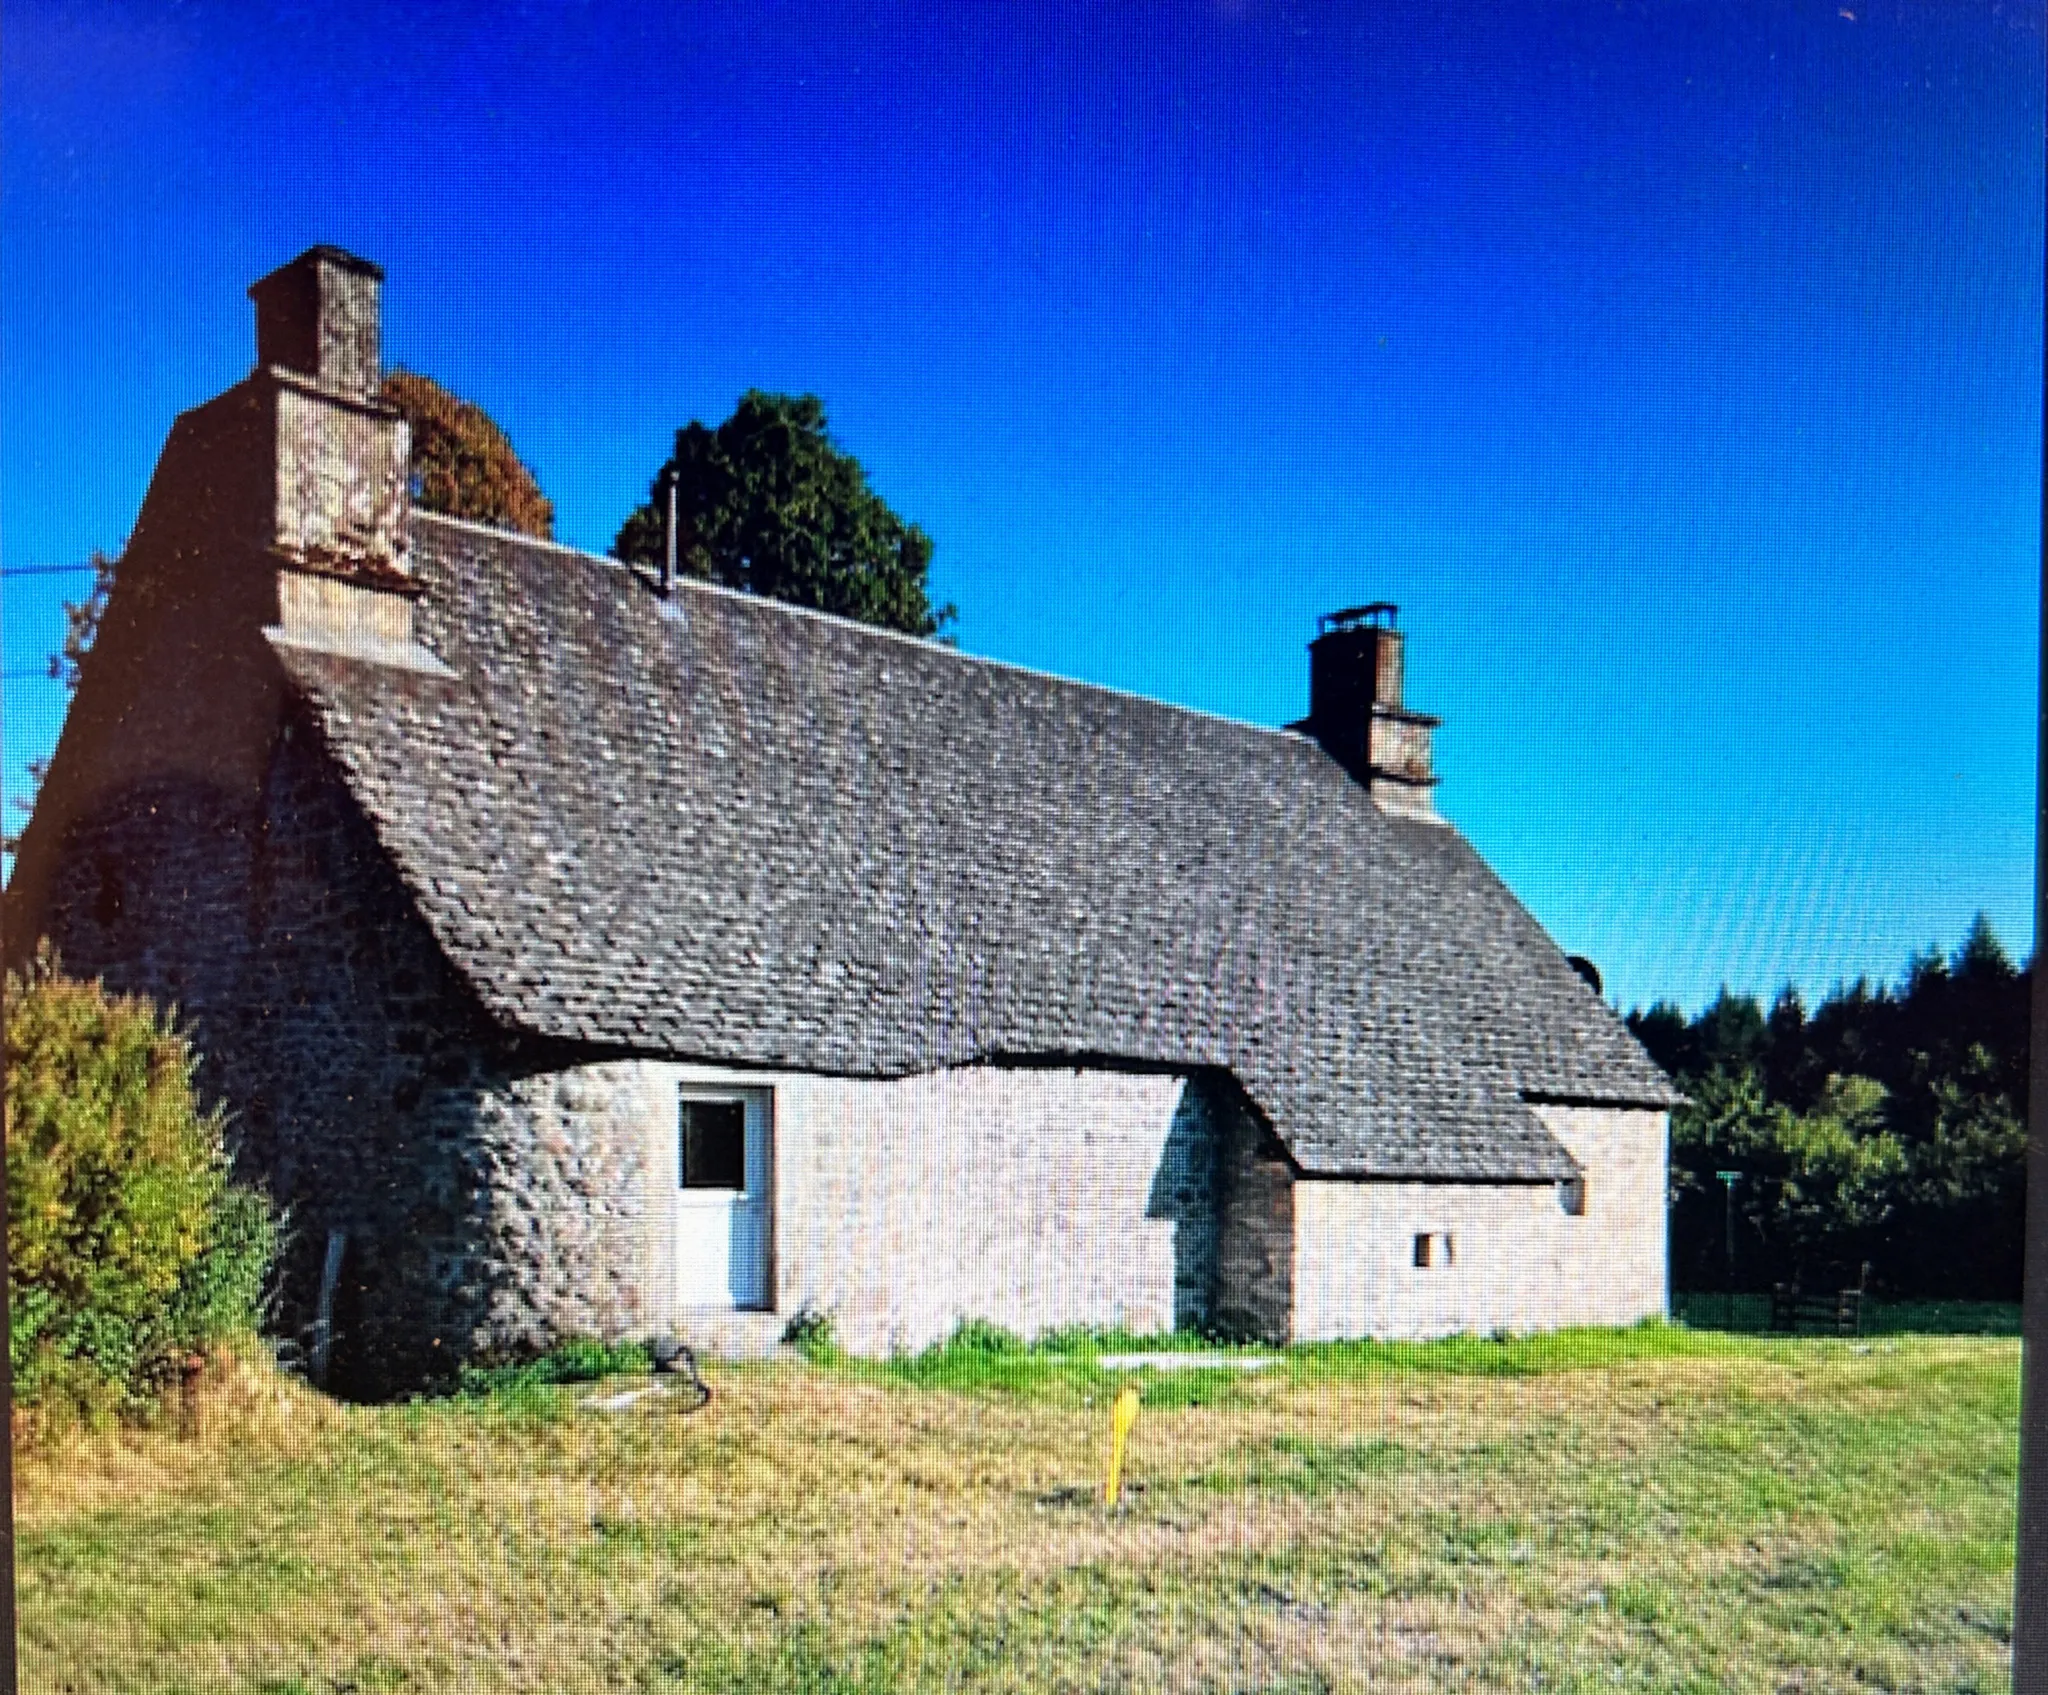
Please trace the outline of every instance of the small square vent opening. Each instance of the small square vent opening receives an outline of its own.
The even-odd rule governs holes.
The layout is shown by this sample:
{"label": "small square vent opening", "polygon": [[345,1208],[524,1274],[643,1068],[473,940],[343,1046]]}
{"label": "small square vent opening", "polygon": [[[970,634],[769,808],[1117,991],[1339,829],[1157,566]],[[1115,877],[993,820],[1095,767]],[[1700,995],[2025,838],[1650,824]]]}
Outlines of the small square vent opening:
{"label": "small square vent opening", "polygon": [[1452,1235],[1447,1232],[1421,1232],[1415,1234],[1413,1244],[1413,1265],[1419,1269],[1442,1269],[1454,1264],[1454,1244]]}

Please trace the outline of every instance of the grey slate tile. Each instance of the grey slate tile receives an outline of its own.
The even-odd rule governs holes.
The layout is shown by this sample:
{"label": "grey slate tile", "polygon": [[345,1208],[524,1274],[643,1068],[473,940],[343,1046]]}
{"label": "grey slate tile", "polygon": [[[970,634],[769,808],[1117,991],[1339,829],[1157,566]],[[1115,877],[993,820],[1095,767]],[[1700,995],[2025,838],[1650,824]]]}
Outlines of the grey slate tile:
{"label": "grey slate tile", "polygon": [[1082,1055],[1230,1070],[1309,1172],[1444,1179],[1547,1180],[1573,1168],[1526,1104],[1543,1098],[1662,1107],[1677,1100],[1668,1082],[1467,843],[1448,825],[1388,816],[1314,743],[686,583],[667,604],[624,566],[414,514],[423,639],[456,673],[443,681],[295,648],[279,655],[444,950],[506,1025],[559,1039],[854,1075],[900,1075],[989,1056]]}

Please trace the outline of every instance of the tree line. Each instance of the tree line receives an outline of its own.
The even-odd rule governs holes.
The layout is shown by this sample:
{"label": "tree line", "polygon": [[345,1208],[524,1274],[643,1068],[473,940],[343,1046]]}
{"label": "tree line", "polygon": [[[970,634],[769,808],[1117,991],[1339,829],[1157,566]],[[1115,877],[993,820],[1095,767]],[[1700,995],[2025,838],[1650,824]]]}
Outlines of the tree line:
{"label": "tree line", "polygon": [[1628,1015],[1628,1026],[1689,1099],[1672,1118],[1670,1223],[1672,1280],[1678,1290],[1760,1290],[1785,1280],[1816,1290],[1854,1282],[1867,1261],[1873,1287],[1896,1296],[2017,1301],[2020,1297],[2024,1231],[2030,965],[2017,968],[1982,914],[1951,956],[1933,950],[1914,958],[1896,986],[1859,981],[1834,991],[1809,1012],[1797,990],[1787,986],[1766,1009],[1756,997],[1723,992],[1693,1019],[1667,1001]]}

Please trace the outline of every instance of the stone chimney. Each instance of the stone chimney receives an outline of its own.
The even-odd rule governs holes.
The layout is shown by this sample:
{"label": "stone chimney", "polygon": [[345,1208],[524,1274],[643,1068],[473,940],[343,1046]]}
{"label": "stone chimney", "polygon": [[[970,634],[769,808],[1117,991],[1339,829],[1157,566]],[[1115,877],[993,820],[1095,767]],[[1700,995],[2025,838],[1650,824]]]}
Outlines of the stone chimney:
{"label": "stone chimney", "polygon": [[409,428],[399,411],[379,401],[379,269],[332,247],[314,247],[254,285],[258,363],[240,382],[178,416],[159,458],[100,623],[92,658],[74,699],[8,893],[22,889],[18,912],[35,912],[64,865],[70,833],[131,794],[178,795],[242,822],[219,839],[255,841],[288,704],[278,651],[310,650],[426,676],[449,676],[449,668],[419,637],[417,615],[424,587],[409,566]]}
{"label": "stone chimney", "polygon": [[380,313],[381,267],[330,246],[316,246],[250,286],[247,292],[257,308],[258,364],[306,376],[325,389],[361,400],[371,398],[381,383]]}
{"label": "stone chimney", "polygon": [[1319,636],[1310,644],[1311,696],[1309,716],[1292,727],[1313,737],[1362,785],[1385,811],[1433,819],[1432,735],[1440,720],[1403,706],[1403,637],[1397,626],[1398,607],[1381,601],[1327,615],[1319,619]]}
{"label": "stone chimney", "polygon": [[406,575],[409,430],[399,413],[376,398],[382,377],[380,341],[381,268],[333,247],[317,245],[254,284],[248,292],[256,307],[258,368],[252,381],[274,392],[276,449],[274,550],[283,561],[309,571],[367,582],[387,581]]}

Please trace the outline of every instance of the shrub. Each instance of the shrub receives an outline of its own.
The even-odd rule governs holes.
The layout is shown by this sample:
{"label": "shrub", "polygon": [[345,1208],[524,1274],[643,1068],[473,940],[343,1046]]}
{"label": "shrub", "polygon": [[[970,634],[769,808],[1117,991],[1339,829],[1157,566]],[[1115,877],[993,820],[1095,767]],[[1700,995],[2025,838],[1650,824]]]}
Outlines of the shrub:
{"label": "shrub", "polygon": [[65,1405],[90,1417],[139,1410],[196,1350],[256,1327],[277,1238],[276,1222],[264,1196],[229,1181],[222,1115],[201,1109],[192,1089],[193,1055],[173,1021],[143,998],[109,996],[99,984],[64,979],[44,957],[28,975],[6,977],[4,1031],[12,1366],[17,1405],[54,1411]]}
{"label": "shrub", "polygon": [[782,1341],[812,1363],[830,1364],[844,1356],[838,1341],[835,1317],[830,1313],[807,1305],[791,1316],[783,1332]]}
{"label": "shrub", "polygon": [[647,1344],[630,1341],[608,1343],[593,1337],[570,1338],[548,1352],[525,1360],[486,1366],[468,1365],[461,1368],[456,1386],[457,1394],[470,1397],[486,1397],[563,1384],[593,1383],[610,1376],[646,1374],[652,1370],[652,1356]]}

